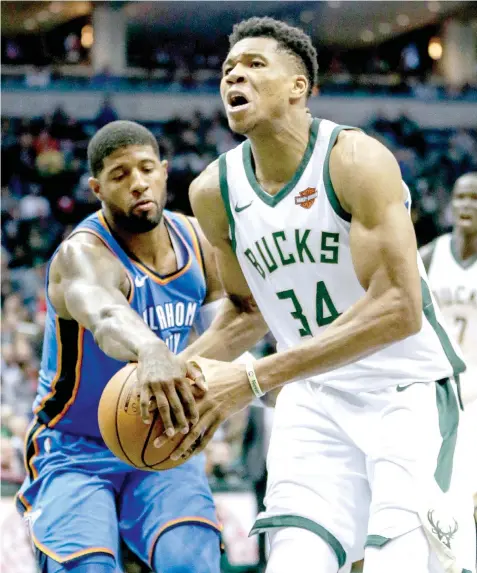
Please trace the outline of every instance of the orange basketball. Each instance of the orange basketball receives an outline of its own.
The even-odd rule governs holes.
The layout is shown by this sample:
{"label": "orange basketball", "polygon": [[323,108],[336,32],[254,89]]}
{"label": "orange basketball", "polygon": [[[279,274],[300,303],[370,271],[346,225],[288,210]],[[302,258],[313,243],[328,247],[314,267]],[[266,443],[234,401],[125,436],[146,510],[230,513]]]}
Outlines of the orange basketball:
{"label": "orange basketball", "polygon": [[109,381],[103,391],[98,408],[98,419],[100,431],[104,441],[109,449],[120,459],[138,469],[151,471],[168,469],[181,465],[181,460],[173,461],[169,459],[170,455],[178,446],[186,435],[177,433],[159,448],[154,447],[154,442],[156,438],[163,435],[164,428],[156,409],[153,414],[152,424],[148,425],[143,422],[140,413],[140,394],[137,386],[136,363],[130,363],[117,372]]}

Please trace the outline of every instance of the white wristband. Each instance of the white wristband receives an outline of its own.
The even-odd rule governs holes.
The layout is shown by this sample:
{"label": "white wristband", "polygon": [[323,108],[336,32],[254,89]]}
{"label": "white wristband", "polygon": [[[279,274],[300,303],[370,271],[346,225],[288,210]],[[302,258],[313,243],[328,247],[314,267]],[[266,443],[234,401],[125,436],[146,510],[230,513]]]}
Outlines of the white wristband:
{"label": "white wristband", "polygon": [[246,373],[251,387],[254,394],[257,398],[264,396],[265,392],[261,388],[258,382],[254,367],[252,360],[246,360],[245,365],[246,369]]}

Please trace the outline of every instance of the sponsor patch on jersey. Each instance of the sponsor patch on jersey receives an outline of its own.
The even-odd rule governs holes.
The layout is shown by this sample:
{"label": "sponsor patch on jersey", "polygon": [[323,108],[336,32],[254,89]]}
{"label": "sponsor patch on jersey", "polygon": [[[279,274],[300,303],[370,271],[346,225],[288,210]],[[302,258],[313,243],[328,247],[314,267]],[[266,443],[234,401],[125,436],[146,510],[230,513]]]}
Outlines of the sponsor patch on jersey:
{"label": "sponsor patch on jersey", "polygon": [[306,209],[310,209],[314,203],[318,195],[317,189],[310,187],[300,192],[295,198],[295,204],[300,206]]}

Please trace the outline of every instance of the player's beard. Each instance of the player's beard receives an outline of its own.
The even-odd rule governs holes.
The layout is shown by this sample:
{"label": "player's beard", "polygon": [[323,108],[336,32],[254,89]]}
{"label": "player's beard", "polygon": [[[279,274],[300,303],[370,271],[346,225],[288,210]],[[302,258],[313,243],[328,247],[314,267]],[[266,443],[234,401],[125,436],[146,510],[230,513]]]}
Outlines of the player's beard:
{"label": "player's beard", "polygon": [[115,207],[111,206],[109,208],[116,227],[123,230],[128,233],[133,234],[141,234],[149,232],[156,228],[159,224],[162,218],[163,214],[164,205],[160,205],[155,201],[155,208],[150,212],[144,212],[134,213],[132,208],[128,213]]}

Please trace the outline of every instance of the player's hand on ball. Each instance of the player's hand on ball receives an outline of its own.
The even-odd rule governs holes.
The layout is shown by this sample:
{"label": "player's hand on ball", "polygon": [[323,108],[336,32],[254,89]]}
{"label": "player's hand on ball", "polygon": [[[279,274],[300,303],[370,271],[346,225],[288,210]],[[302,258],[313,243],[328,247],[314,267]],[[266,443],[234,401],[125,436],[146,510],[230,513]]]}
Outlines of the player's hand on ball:
{"label": "player's hand on ball", "polygon": [[203,397],[197,401],[200,415],[200,419],[191,429],[180,445],[170,456],[172,460],[182,459],[186,460],[193,455],[201,452],[207,445],[220,425],[228,418],[248,405],[254,398],[246,373],[244,364],[228,363],[198,357],[188,362],[189,373],[197,383],[207,387],[207,391]]}
{"label": "player's hand on ball", "polygon": [[[140,350],[138,358],[137,376],[140,393],[140,407],[142,420],[149,425],[152,419],[152,412],[156,407],[164,426],[166,435],[172,437],[178,430],[185,434],[189,431],[189,423],[195,424],[199,418],[199,413],[190,380],[187,376],[187,366],[184,360],[170,352],[166,345],[162,342]],[[196,384],[202,388],[200,379]]]}

